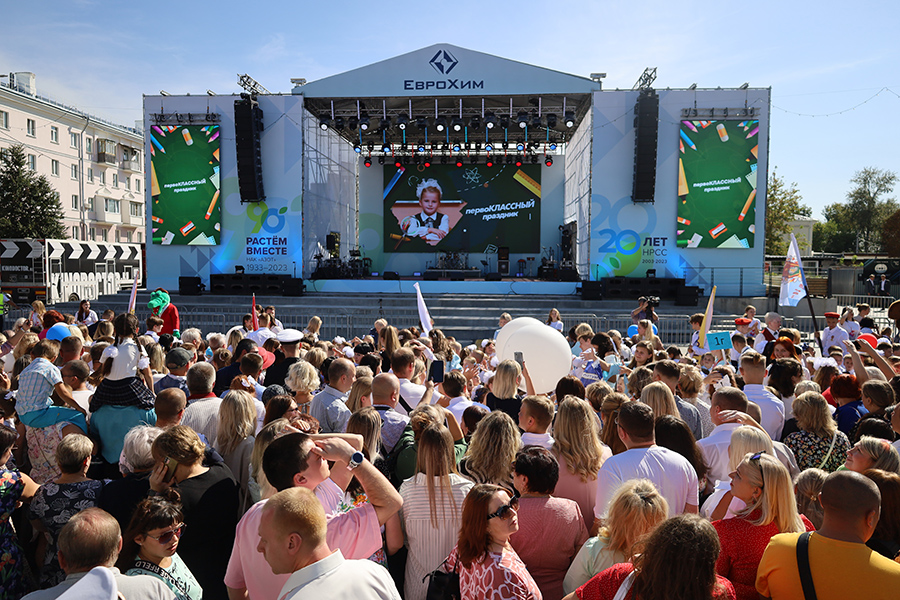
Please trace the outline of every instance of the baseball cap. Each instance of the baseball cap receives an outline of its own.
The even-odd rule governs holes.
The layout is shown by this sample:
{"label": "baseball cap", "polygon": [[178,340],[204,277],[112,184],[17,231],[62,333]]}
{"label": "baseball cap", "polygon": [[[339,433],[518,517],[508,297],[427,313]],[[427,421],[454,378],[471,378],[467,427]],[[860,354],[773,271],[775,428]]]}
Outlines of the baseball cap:
{"label": "baseball cap", "polygon": [[190,360],[193,358],[193,354],[184,348],[180,347],[176,347],[169,351],[166,356],[166,366],[171,365],[177,368],[181,368],[189,364]]}

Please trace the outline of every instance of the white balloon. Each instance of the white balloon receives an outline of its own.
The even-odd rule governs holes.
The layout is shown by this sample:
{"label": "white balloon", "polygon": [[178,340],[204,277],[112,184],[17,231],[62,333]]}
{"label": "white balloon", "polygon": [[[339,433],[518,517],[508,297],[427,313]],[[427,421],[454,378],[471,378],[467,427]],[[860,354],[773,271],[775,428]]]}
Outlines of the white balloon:
{"label": "white balloon", "polygon": [[545,394],[555,390],[558,381],[570,373],[572,358],[571,350],[565,337],[553,328],[537,321],[537,325],[531,324],[520,328],[509,336],[502,351],[498,351],[501,360],[513,360],[516,351],[521,351],[537,394]]}
{"label": "white balloon", "polygon": [[515,332],[524,327],[530,325],[543,325],[542,321],[529,317],[519,317],[508,322],[499,332],[495,345],[495,352],[499,355],[510,336]]}

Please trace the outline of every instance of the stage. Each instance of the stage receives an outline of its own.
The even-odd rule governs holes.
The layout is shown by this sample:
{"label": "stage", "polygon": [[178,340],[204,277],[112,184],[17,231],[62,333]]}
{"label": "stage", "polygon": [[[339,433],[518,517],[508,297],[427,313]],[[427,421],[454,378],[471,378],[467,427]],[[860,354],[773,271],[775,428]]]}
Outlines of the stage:
{"label": "stage", "polygon": [[536,296],[558,296],[575,295],[580,282],[545,281],[529,279],[509,278],[498,281],[474,280],[445,280],[429,281],[411,277],[394,280],[387,280],[379,278],[357,279],[322,279],[305,281],[306,292],[343,293],[416,293],[413,284],[417,281],[423,294],[505,295],[510,294]]}

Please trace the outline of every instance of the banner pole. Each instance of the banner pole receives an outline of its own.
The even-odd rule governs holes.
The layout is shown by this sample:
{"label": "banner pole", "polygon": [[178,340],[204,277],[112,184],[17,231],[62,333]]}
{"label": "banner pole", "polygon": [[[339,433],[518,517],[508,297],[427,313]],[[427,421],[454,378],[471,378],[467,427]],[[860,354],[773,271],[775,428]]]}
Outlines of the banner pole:
{"label": "banner pole", "polygon": [[814,328],[814,336],[819,346],[822,357],[825,357],[825,351],[818,326],[815,312],[808,287],[804,280],[804,288],[806,292],[806,296]]}

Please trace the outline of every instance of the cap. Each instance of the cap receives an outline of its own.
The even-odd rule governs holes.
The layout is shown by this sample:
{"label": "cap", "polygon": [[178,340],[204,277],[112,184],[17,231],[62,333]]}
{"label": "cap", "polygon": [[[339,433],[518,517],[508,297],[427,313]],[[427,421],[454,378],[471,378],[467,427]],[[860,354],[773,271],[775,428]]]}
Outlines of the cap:
{"label": "cap", "polygon": [[263,358],[263,364],[261,369],[264,370],[268,368],[274,364],[275,358],[274,353],[270,352],[264,348],[260,345],[257,350],[258,354]]}
{"label": "cap", "polygon": [[288,344],[299,343],[303,336],[302,332],[296,329],[289,328],[283,330],[276,335],[276,339],[283,344]]}
{"label": "cap", "polygon": [[840,317],[839,313],[835,312],[824,312],[824,317],[828,318],[832,318],[839,319]]}
{"label": "cap", "polygon": [[183,347],[176,347],[169,351],[166,356],[166,366],[171,365],[177,368],[181,368],[189,364],[194,355]]}
{"label": "cap", "polygon": [[750,325],[752,321],[748,318],[742,317],[735,319],[735,324],[738,325]]}

